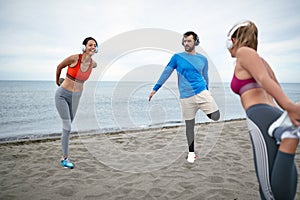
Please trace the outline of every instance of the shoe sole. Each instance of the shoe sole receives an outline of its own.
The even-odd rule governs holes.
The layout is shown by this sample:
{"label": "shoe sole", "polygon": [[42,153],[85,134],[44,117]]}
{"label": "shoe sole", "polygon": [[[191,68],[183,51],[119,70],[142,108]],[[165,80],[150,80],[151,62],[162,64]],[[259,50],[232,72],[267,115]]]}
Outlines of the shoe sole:
{"label": "shoe sole", "polygon": [[61,166],[64,168],[69,169],[74,169],[74,167]]}
{"label": "shoe sole", "polygon": [[274,130],[280,126],[285,118],[287,117],[287,112],[284,112],[276,121],[272,123],[268,130],[268,134],[272,137],[273,137],[273,134]]}

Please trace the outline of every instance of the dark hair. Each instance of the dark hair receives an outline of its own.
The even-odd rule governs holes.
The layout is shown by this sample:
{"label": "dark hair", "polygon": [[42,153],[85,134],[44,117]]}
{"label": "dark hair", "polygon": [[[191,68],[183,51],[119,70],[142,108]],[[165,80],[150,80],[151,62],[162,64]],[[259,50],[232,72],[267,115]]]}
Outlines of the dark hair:
{"label": "dark hair", "polygon": [[193,35],[194,42],[195,41],[199,40],[198,37],[198,36],[195,32],[191,31],[189,31],[183,34],[185,35],[182,36],[187,37],[189,37],[187,36]]}
{"label": "dark hair", "polygon": [[192,35],[195,42],[195,46],[198,46],[200,43],[198,35],[194,32],[193,31],[189,31],[185,33],[184,34],[182,40],[182,45],[184,45],[184,38],[189,36]]}
{"label": "dark hair", "polygon": [[91,40],[95,41],[97,48],[98,46],[97,42],[94,38],[90,37],[87,37],[87,39],[86,37],[82,43],[84,45],[86,45],[87,44],[89,40]]}

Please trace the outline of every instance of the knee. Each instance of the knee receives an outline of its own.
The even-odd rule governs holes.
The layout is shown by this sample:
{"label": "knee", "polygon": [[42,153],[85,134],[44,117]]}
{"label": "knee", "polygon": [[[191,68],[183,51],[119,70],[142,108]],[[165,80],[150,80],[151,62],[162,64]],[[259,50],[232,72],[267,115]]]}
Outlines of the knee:
{"label": "knee", "polygon": [[68,132],[72,131],[71,130],[71,121],[69,120],[63,120],[63,130],[67,131]]}
{"label": "knee", "polygon": [[208,116],[208,117],[213,120],[216,121],[220,119],[220,114],[219,110],[216,111],[212,113],[206,115]]}

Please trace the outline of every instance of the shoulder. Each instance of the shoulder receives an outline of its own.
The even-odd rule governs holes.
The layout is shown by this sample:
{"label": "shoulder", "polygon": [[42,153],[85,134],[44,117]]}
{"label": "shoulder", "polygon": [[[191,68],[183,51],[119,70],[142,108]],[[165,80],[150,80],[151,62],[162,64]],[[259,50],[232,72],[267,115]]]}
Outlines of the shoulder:
{"label": "shoulder", "polygon": [[60,63],[58,67],[63,68],[67,66],[72,67],[74,67],[78,61],[79,57],[79,55],[77,54],[73,55],[72,55],[66,58]]}
{"label": "shoulder", "polygon": [[74,54],[76,55],[72,55],[65,59],[67,60],[67,65],[72,68],[73,67],[75,67],[78,62],[79,58],[79,54]]}
{"label": "shoulder", "polygon": [[249,47],[241,47],[237,50],[236,54],[237,58],[240,57],[255,56],[259,56],[256,50],[253,49]]}
{"label": "shoulder", "polygon": [[241,65],[249,63],[248,64],[259,61],[261,62],[261,59],[259,55],[256,51],[256,50],[253,49],[248,47],[242,47],[238,49],[236,53],[237,62],[241,63],[243,64]]}
{"label": "shoulder", "polygon": [[175,53],[173,56],[173,58],[178,59],[183,59],[181,58],[185,59],[189,56],[188,55],[186,52],[182,52],[180,53]]}
{"label": "shoulder", "polygon": [[240,66],[242,70],[243,69],[250,73],[252,77],[254,77],[257,81],[257,76],[266,74],[265,73],[267,68],[265,62],[256,51],[256,50],[253,49],[248,47],[242,47],[238,49],[236,55],[237,61],[236,59],[237,66]]}
{"label": "shoulder", "polygon": [[183,56],[183,53],[176,53],[174,54],[173,54],[172,58],[174,58],[178,57]]}
{"label": "shoulder", "polygon": [[73,63],[78,61],[79,59],[79,54],[75,54],[73,55],[72,55],[68,57],[69,61],[71,61]]}
{"label": "shoulder", "polygon": [[204,60],[207,60],[207,57],[204,55],[197,52],[196,55],[198,57]]}
{"label": "shoulder", "polygon": [[171,57],[171,61],[174,61],[181,57],[182,57],[181,53],[177,53],[173,54],[173,56]]}

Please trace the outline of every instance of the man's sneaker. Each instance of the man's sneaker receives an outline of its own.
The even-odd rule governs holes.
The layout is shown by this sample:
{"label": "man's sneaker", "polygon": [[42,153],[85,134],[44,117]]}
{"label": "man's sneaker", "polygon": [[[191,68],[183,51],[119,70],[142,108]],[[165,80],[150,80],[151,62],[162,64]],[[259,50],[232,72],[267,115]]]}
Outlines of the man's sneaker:
{"label": "man's sneaker", "polygon": [[188,162],[190,163],[194,163],[195,159],[196,161],[196,156],[194,152],[189,152],[187,159]]}
{"label": "man's sneaker", "polygon": [[73,169],[75,166],[70,160],[69,158],[65,158],[61,160],[61,165],[66,168]]}

